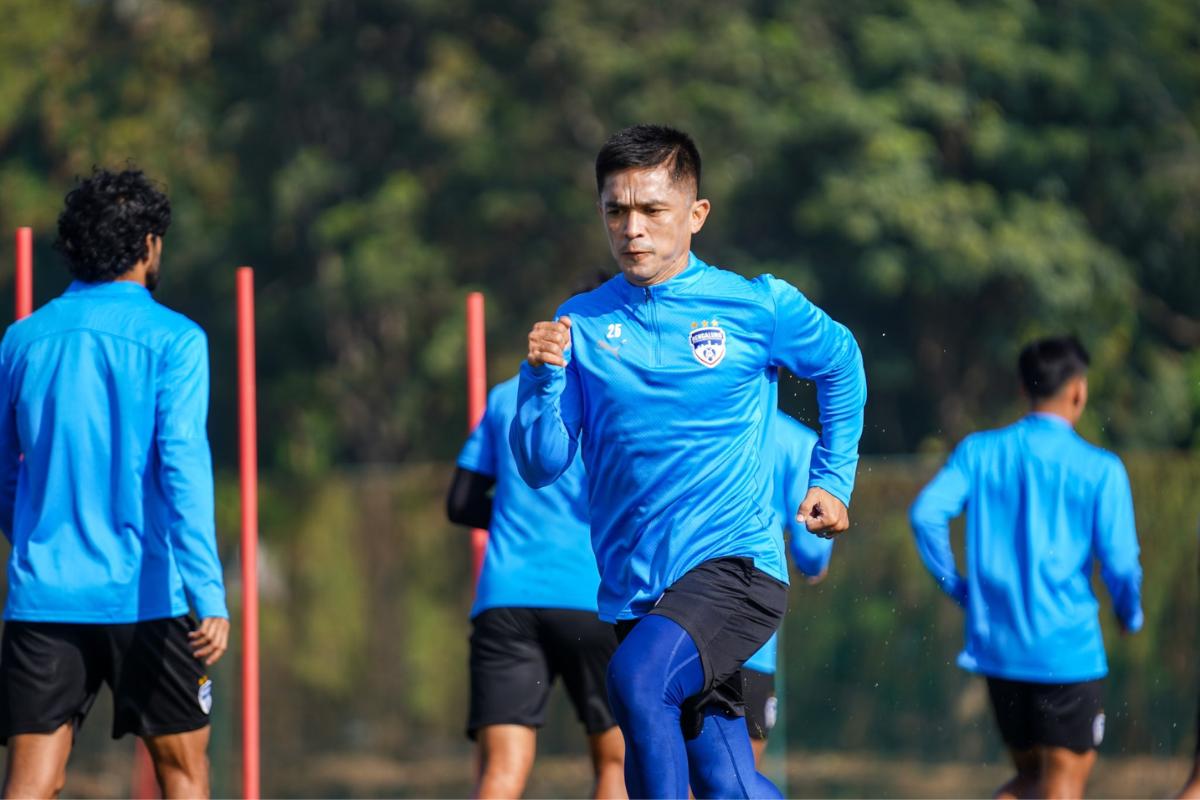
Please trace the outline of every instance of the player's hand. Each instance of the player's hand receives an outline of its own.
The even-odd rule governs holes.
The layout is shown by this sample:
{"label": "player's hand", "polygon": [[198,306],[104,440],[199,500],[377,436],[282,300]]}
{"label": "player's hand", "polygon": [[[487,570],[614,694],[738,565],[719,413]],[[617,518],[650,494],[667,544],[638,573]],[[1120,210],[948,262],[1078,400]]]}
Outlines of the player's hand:
{"label": "player's hand", "polygon": [[226,651],[228,643],[230,624],[228,619],[220,617],[208,617],[201,621],[198,629],[189,633],[194,657],[203,661],[206,665],[210,666],[216,663]]}
{"label": "player's hand", "polygon": [[849,528],[849,519],[847,507],[837,498],[828,492],[818,487],[812,487],[808,491],[804,500],[800,506],[796,518],[797,522],[804,523],[808,531],[824,538],[833,538]]}
{"label": "player's hand", "polygon": [[527,362],[534,367],[549,365],[565,367],[564,351],[570,344],[571,319],[567,316],[562,316],[555,322],[537,322],[528,335],[528,348]]}

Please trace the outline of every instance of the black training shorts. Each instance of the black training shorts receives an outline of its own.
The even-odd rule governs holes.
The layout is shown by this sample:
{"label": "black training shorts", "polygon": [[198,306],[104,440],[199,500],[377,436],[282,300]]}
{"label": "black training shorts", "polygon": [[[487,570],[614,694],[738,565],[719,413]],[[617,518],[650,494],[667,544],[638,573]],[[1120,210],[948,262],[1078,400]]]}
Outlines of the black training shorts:
{"label": "black training shorts", "polygon": [[606,688],[606,671],[617,643],[613,626],[599,620],[595,612],[566,609],[527,608],[491,608],[475,616],[470,642],[470,705],[467,732],[472,740],[481,727],[500,724],[512,724],[538,728],[544,724],[551,686],[560,675],[581,723],[589,735],[605,732],[616,724],[609,705]]}
{"label": "black training shorts", "polygon": [[987,677],[989,694],[1004,743],[1013,751],[1025,751],[1037,746],[1059,747],[1082,753],[1095,749],[1103,741],[1105,720],[1103,708],[1103,679],[1072,683],[1047,684]]}
{"label": "black training shorts", "polygon": [[[685,737],[691,739],[699,735],[706,710],[714,709],[729,716],[744,716],[741,665],[757,652],[777,630],[786,611],[787,585],[755,567],[752,558],[728,557],[707,561],[689,571],[667,589],[650,613],[666,617],[683,627],[697,646],[704,672],[704,684],[701,692],[689,699],[682,708],[681,724]],[[618,622],[618,635],[622,640],[639,620]]]}
{"label": "black training shorts", "polygon": [[111,687],[114,699],[113,739],[131,733],[145,738],[197,730],[207,726],[213,700],[212,685],[202,662],[193,657],[188,635],[196,626],[188,616],[122,624],[91,624],[6,621],[0,646],[0,741],[19,734],[52,732],[69,721],[77,728],[83,723],[104,682]]}
{"label": "black training shorts", "polygon": [[743,700],[746,708],[745,715],[750,737],[757,740],[766,740],[775,725],[777,718],[777,703],[774,675],[743,667],[741,671]]}

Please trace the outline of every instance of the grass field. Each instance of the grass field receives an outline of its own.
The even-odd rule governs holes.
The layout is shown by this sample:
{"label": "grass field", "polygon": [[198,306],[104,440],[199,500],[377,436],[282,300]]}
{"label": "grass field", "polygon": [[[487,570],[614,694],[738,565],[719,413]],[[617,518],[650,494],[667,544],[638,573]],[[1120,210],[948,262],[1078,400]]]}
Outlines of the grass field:
{"label": "grass field", "polygon": [[[788,763],[788,797],[954,798],[990,796],[992,790],[1008,776],[1008,770],[1001,764],[927,763],[866,753],[793,752]],[[294,770],[287,791],[298,796],[413,797],[463,797],[469,792],[468,763],[459,759],[412,762],[369,756],[331,755]],[[1167,797],[1180,788],[1190,766],[1182,759],[1128,758],[1113,757],[1100,760],[1089,785],[1089,796],[1101,798]],[[577,757],[547,757],[538,760],[526,797],[584,797],[589,789],[587,760]]]}

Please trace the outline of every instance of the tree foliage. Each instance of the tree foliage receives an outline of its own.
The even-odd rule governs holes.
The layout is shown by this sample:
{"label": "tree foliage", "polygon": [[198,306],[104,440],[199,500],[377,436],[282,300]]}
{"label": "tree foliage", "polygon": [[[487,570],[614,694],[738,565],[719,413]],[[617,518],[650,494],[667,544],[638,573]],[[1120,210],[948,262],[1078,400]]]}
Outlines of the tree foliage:
{"label": "tree foliage", "polygon": [[66,282],[47,246],[63,192],[93,165],[134,161],[167,183],[176,207],[162,295],[213,332],[216,371],[214,434],[221,454],[232,440],[232,267],[247,262],[258,268],[264,456],[268,466],[313,476],[335,464],[443,457],[458,445],[463,415],[461,298],[468,288],[487,291],[493,379],[515,370],[528,323],[549,313],[582,275],[611,264],[596,219],[590,161],[608,132],[636,121],[663,121],[693,131],[706,158],[705,188],[715,212],[695,247],[704,258],[751,275],[768,270],[794,282],[854,329],[866,352],[872,395],[865,449],[883,452],[945,447],[968,430],[1005,419],[1018,409],[1012,365],[1018,345],[1033,335],[1070,329],[1082,334],[1095,355],[1089,436],[1113,446],[1196,446],[1200,404],[1200,6],[1193,0],[1075,1],[830,0],[643,3],[314,0],[241,2],[11,0],[0,35],[0,221],[39,230],[39,299],[47,299]]}

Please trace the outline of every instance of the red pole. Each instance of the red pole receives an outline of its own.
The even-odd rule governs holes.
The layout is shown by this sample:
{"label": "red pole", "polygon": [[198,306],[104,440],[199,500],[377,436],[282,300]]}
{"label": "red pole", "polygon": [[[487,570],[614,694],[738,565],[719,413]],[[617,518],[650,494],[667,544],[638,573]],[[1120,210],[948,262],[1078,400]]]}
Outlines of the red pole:
{"label": "red pole", "polygon": [[[475,428],[484,415],[487,400],[484,295],[479,292],[472,292],[467,297],[466,313],[467,319],[468,422],[470,431]],[[473,529],[471,537],[473,573],[476,585],[481,571],[487,544],[488,532],[482,529]]]}
{"label": "red pole", "polygon": [[135,760],[132,780],[131,795],[134,800],[157,800],[161,797],[152,758],[142,739],[137,739],[135,746]]}
{"label": "red pole", "polygon": [[15,254],[15,316],[18,320],[30,315],[32,311],[32,227],[19,227],[16,231]]}
{"label": "red pole", "polygon": [[260,738],[258,592],[257,569],[258,525],[255,338],[253,268],[241,266],[237,271],[239,430],[241,493],[242,596],[242,705],[242,796],[248,800],[257,800],[260,796]]}

